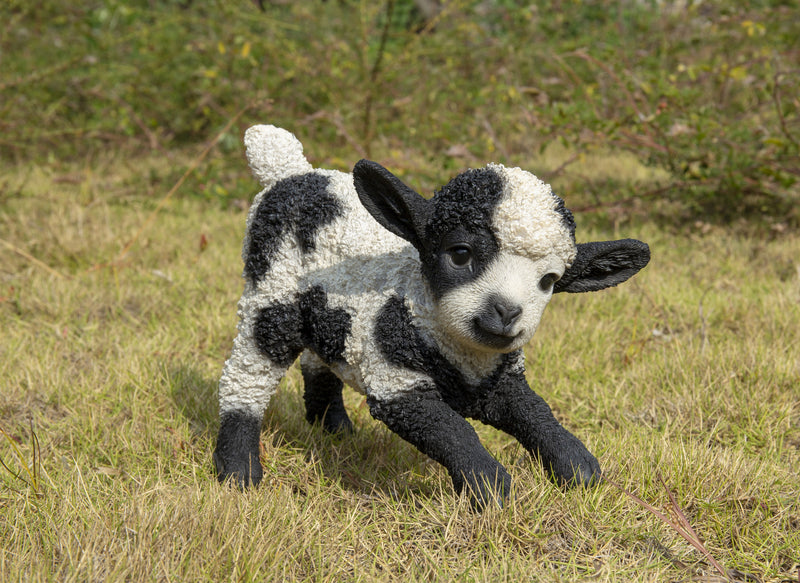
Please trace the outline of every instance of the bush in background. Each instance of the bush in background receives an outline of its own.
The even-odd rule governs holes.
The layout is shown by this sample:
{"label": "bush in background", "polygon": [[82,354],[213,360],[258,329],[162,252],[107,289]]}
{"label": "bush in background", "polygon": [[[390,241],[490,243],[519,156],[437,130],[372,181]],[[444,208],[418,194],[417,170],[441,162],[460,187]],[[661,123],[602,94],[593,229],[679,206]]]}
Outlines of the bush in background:
{"label": "bush in background", "polygon": [[[153,151],[166,152],[208,139],[241,109],[249,108],[238,129],[260,120],[293,127],[325,162],[345,169],[361,156],[376,157],[427,188],[439,183],[456,169],[493,160],[530,167],[537,153],[561,142],[571,156],[547,178],[569,173],[570,188],[590,193],[589,203],[601,208],[639,200],[638,208],[680,219],[729,222],[741,218],[783,225],[798,223],[800,53],[796,40],[800,34],[796,3],[772,1],[740,2],[555,1],[459,0],[441,3],[438,15],[425,20],[410,0],[265,3],[263,12],[252,2],[105,1],[37,5],[15,1],[3,5],[0,87],[0,158],[6,162],[49,161],[95,156],[110,149],[130,157]],[[643,187],[569,170],[586,153],[627,151],[663,172],[666,180]],[[224,137],[216,168],[241,167],[238,132]],[[218,196],[234,196],[229,189],[219,187]]]}

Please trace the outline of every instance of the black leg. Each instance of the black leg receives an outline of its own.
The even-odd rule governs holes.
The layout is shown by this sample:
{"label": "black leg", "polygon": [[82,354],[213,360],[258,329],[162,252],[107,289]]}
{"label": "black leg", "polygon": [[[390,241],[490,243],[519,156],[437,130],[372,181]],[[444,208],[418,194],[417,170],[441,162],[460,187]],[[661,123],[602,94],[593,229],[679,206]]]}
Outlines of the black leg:
{"label": "black leg", "polygon": [[595,485],[600,481],[601,471],[597,460],[578,439],[561,426],[544,400],[531,390],[521,373],[505,377],[483,398],[477,418],[513,436],[538,460],[554,479],[566,485]]}
{"label": "black leg", "polygon": [[466,420],[447,405],[435,391],[418,391],[387,401],[382,401],[369,397],[368,402],[372,416],[383,422],[395,433],[418,448],[422,452],[443,465],[448,470],[456,490],[459,494],[466,489],[475,508],[482,510],[491,499],[501,505],[510,492],[511,477],[502,465],[496,461],[482,445],[474,429]]}
{"label": "black leg", "polygon": [[336,433],[352,431],[353,427],[345,409],[342,397],[343,382],[328,369],[303,365],[301,368],[304,381],[304,398],[306,409],[306,419],[311,423],[321,422],[324,429],[331,433]]}
{"label": "black leg", "polygon": [[221,415],[221,424],[216,446],[213,456],[216,469],[220,482],[230,478],[241,488],[258,485],[262,479],[262,469],[259,459],[259,449],[260,431],[262,419],[258,417],[247,413],[232,411]]}
{"label": "black leg", "polygon": [[220,409],[220,428],[214,456],[214,462],[220,482],[230,478],[241,487],[256,485],[262,480],[262,470],[259,459],[259,440],[264,411],[284,374],[302,350],[302,342],[298,331],[301,327],[299,309],[291,303],[269,305],[259,310],[249,319],[243,321],[234,343],[233,351],[224,368],[219,387]]}

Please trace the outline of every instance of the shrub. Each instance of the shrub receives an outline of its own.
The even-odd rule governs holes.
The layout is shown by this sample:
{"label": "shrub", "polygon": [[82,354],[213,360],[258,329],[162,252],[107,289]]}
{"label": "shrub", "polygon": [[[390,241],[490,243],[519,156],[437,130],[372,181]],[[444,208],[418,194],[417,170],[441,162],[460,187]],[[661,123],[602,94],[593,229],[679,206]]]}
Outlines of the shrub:
{"label": "shrub", "polygon": [[[734,3],[711,0],[696,3],[594,0],[590,2],[543,0],[533,2],[458,0],[443,2],[439,15],[422,21],[411,0],[267,3],[263,13],[252,3],[97,0],[91,3],[38,5],[13,0],[0,8],[5,26],[0,48],[4,57],[0,83],[0,159],[12,161],[81,157],[110,149],[130,153],[164,151],[206,140],[245,107],[238,129],[263,120],[295,129],[326,163],[343,169],[362,156],[380,158],[424,188],[442,182],[465,165],[493,160],[530,167],[536,152],[561,141],[578,161],[581,153],[628,151],[670,177],[665,183],[645,189],[619,181],[598,183],[589,171],[584,178],[563,166],[571,191],[620,189],[598,199],[604,206],[637,197],[648,212],[665,202],[679,218],[730,221],[739,217],[798,223],[800,70],[796,40],[800,29],[792,3],[766,0]],[[237,131],[220,143],[229,146],[216,154],[241,166]]]}

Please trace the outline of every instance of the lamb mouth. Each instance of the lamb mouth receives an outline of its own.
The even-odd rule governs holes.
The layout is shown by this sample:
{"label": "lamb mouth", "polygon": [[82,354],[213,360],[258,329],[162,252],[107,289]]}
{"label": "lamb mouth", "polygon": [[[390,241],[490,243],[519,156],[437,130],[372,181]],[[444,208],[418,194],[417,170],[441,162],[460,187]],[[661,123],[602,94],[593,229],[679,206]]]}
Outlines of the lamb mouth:
{"label": "lamb mouth", "polygon": [[472,323],[474,338],[480,344],[496,349],[501,350],[506,349],[515,343],[523,334],[525,330],[521,330],[515,334],[500,332],[489,330],[480,325],[477,317]]}

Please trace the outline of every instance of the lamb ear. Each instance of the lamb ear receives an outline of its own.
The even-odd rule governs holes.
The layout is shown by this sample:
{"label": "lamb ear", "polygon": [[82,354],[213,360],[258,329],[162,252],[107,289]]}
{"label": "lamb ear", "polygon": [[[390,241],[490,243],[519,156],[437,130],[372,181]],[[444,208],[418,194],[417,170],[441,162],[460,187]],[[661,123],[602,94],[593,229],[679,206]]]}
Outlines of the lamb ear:
{"label": "lamb ear", "polygon": [[574,293],[595,291],[615,286],[627,280],[647,265],[650,259],[650,252],[648,244],[632,239],[596,242],[578,244],[576,259],[572,265],[554,285],[554,293],[563,292]]}
{"label": "lamb ear", "polygon": [[424,230],[429,211],[429,202],[378,163],[367,160],[360,160],[354,167],[353,174],[355,187],[362,205],[381,225],[393,233],[409,241],[416,249],[421,249],[424,236]]}

